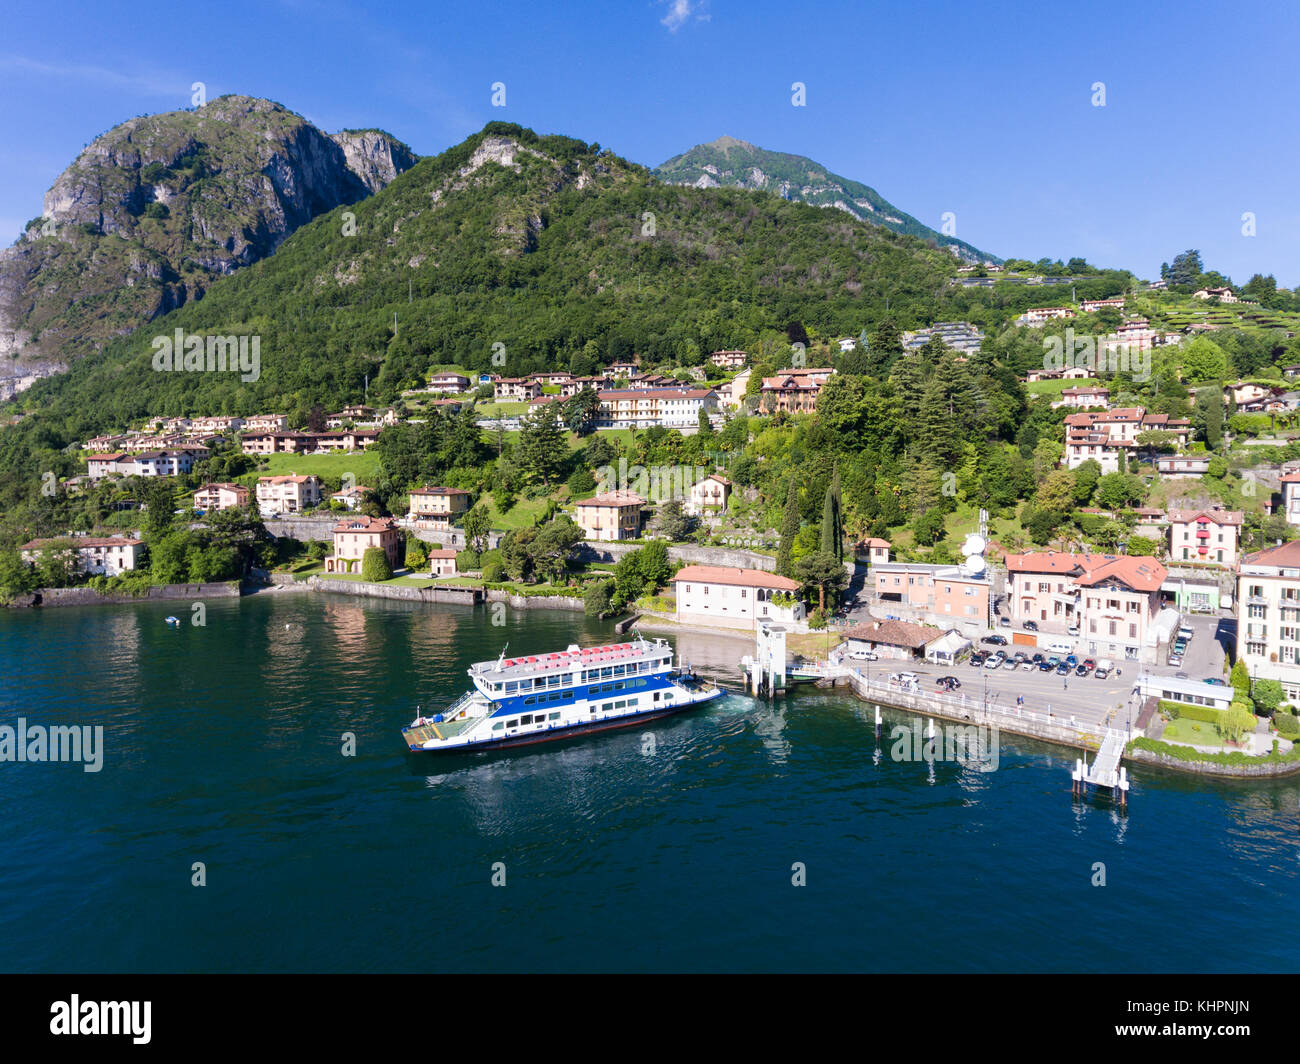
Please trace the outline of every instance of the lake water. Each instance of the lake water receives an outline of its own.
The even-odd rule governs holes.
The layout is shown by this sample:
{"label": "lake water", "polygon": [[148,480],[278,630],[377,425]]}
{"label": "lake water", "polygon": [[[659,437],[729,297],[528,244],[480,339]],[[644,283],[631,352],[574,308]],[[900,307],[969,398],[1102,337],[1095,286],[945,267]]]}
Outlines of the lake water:
{"label": "lake water", "polygon": [[[431,607],[324,595],[270,593],[207,604],[206,626],[190,626],[188,604],[0,612],[0,723],[103,725],[103,770],[90,774],[75,764],[0,763],[0,971],[457,971],[461,970],[1300,971],[1300,942],[1269,928],[1289,919],[1300,883],[1300,782],[1241,784],[1135,770],[1128,815],[1101,798],[1078,804],[1070,796],[1071,751],[1004,736],[997,770],[892,760],[889,734],[876,741],[868,707],[849,696],[806,689],[770,704],[736,696],[657,725],[505,754],[420,759],[406,753],[398,731],[423,707],[445,705],[467,688],[466,666],[500,652],[537,652],[612,639],[612,627],[561,611],[508,612],[497,626],[486,608]],[[205,865],[206,886],[191,885],[195,861]],[[355,756],[343,756],[345,732],[355,735]]]}

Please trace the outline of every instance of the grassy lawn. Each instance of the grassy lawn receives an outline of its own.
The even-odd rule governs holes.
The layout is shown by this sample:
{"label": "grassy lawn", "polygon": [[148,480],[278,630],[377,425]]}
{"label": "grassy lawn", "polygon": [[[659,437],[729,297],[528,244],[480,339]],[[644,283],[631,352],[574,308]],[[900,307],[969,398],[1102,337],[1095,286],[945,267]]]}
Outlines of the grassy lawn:
{"label": "grassy lawn", "polygon": [[495,529],[508,530],[531,527],[536,519],[546,510],[549,501],[547,497],[531,499],[520,498],[506,514],[501,514],[492,496],[486,495],[483,500],[488,505],[491,527]]}
{"label": "grassy lawn", "polygon": [[1166,724],[1161,741],[1176,743],[1184,743],[1202,746],[1224,747],[1223,741],[1214,725],[1207,723],[1193,721],[1185,718],[1178,718]]}
{"label": "grassy lawn", "polygon": [[1044,380],[1027,383],[1024,385],[1026,393],[1032,396],[1049,396],[1054,400],[1059,399],[1063,389],[1091,385],[1099,383],[1095,378],[1067,380],[1062,379],[1054,380]]}
{"label": "grassy lawn", "polygon": [[822,632],[796,633],[787,634],[786,643],[788,652],[812,659],[823,659],[844,640],[842,634],[838,631],[828,629]]}
{"label": "grassy lawn", "polygon": [[313,475],[339,481],[345,473],[352,473],[359,485],[373,486],[380,470],[380,459],[377,451],[362,451],[348,454],[307,455],[282,453],[262,456],[262,465],[255,476],[269,476],[290,474]]}
{"label": "grassy lawn", "polygon": [[517,417],[527,412],[531,405],[526,401],[516,401],[514,402],[503,402],[481,403],[474,409],[480,419],[506,418]]}

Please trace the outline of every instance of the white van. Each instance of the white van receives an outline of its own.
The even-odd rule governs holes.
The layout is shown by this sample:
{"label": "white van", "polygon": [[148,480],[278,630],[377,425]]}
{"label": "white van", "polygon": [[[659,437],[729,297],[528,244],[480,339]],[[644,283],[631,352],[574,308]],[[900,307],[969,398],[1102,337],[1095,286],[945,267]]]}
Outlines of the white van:
{"label": "white van", "polygon": [[1046,646],[1047,651],[1054,654],[1068,655],[1072,653],[1074,649],[1072,644],[1068,642],[1059,640],[1049,642]]}

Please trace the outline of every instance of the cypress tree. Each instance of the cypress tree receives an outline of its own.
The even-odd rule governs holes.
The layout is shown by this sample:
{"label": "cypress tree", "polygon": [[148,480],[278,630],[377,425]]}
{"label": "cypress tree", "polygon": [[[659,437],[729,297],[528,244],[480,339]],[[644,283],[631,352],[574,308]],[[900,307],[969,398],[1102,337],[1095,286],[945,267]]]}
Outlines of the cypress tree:
{"label": "cypress tree", "polygon": [[776,562],[776,572],[780,575],[793,576],[793,563],[792,554],[794,540],[799,531],[800,525],[798,498],[798,489],[796,481],[793,476],[789,483],[779,549]]}

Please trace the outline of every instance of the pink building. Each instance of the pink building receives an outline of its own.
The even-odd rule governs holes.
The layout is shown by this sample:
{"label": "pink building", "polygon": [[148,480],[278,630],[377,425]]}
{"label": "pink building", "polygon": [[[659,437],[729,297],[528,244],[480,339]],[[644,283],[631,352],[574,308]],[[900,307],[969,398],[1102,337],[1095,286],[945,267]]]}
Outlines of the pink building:
{"label": "pink building", "polygon": [[1185,511],[1169,510],[1170,557],[1175,562],[1185,561],[1200,562],[1235,569],[1238,559],[1239,537],[1244,517],[1243,512],[1220,509]]}
{"label": "pink building", "polygon": [[1011,617],[1018,624],[1032,619],[1042,632],[1066,632],[1083,640],[1081,648],[1087,655],[1153,663],[1158,655],[1154,623],[1161,606],[1160,589],[1169,571],[1162,564],[1149,558],[1097,554],[1077,554],[1048,551],[1006,556],[1008,598]]}

